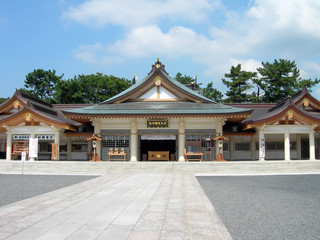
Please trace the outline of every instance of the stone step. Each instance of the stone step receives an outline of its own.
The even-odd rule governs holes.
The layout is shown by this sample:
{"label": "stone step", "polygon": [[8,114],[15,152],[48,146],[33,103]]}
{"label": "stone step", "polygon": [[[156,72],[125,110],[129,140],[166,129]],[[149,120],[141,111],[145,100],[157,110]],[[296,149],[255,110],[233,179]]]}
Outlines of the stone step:
{"label": "stone step", "polygon": [[22,166],[25,174],[89,174],[96,175],[114,173],[179,173],[202,174],[254,174],[309,173],[320,173],[320,160],[310,161],[297,160],[288,162],[280,161],[252,162],[248,161],[240,162],[87,162],[65,161],[45,161],[25,162],[23,168],[23,163],[20,161],[0,161],[0,173],[11,174],[22,174]]}

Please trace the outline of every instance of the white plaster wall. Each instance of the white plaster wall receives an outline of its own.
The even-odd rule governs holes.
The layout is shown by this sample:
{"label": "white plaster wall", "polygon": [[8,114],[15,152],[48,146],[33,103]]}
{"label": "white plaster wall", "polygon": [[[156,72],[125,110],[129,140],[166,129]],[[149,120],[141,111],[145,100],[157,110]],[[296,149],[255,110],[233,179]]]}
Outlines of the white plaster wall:
{"label": "white plaster wall", "polygon": [[216,122],[214,118],[189,118],[191,119],[186,118],[185,121],[185,128],[188,129],[216,129]]}
{"label": "white plaster wall", "polygon": [[120,119],[102,119],[101,122],[101,130],[130,130],[130,119],[122,119],[118,118]]}

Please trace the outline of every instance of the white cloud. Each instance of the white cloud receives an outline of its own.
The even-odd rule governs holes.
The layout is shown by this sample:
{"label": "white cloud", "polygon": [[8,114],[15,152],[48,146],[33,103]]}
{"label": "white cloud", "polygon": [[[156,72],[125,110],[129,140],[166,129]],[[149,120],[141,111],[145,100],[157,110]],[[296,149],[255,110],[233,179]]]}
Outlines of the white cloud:
{"label": "white cloud", "polygon": [[150,26],[139,27],[134,29],[126,35],[126,38],[118,41],[110,47],[110,50],[114,52],[123,55],[127,55],[131,57],[140,57],[152,55],[161,53],[170,56],[174,56],[176,57],[186,55],[197,55],[199,51],[202,51],[202,46],[210,44],[210,41],[205,37],[196,33],[196,32],[189,28],[181,27],[173,27],[166,33],[162,32],[160,28],[154,25]]}
{"label": "white cloud", "polygon": [[119,56],[112,56],[108,55],[106,49],[102,46],[101,42],[96,44],[90,45],[82,45],[78,47],[79,48],[75,50],[74,49],[73,54],[75,57],[83,62],[92,64],[101,65],[106,65],[123,63],[125,61]]}
{"label": "white cloud", "polygon": [[[228,72],[231,66],[241,63],[244,70],[252,71],[261,66],[260,61],[273,61],[273,59],[283,58],[303,62],[301,73],[305,76],[311,73],[320,72],[319,64],[306,61],[306,59],[315,59],[320,57],[320,1],[316,0],[258,0],[252,1],[250,6],[245,12],[237,12],[231,11],[226,13],[223,25],[216,25],[208,20],[209,15],[215,8],[220,7],[218,0],[212,3],[207,0],[194,1],[172,0],[157,0],[153,1],[143,0],[132,1],[126,0],[119,1],[113,0],[108,1],[92,0],[70,9],[64,14],[64,18],[70,19],[79,23],[91,26],[103,26],[107,24],[119,25],[129,27],[123,38],[115,41],[111,44],[105,45],[100,43],[96,45],[82,46],[75,51],[75,56],[83,61],[95,63],[108,63],[114,59],[121,62],[128,58],[144,58],[161,54],[171,58],[188,57],[197,63],[206,66],[205,75],[215,79],[221,79],[224,73]],[[206,31],[202,29],[201,34],[187,24],[183,26],[167,26],[168,30],[164,30],[161,24],[161,18],[175,19],[191,21],[208,21],[203,25],[207,27]]]}
{"label": "white cloud", "polygon": [[[309,72],[309,73],[313,73],[315,75],[319,75],[316,77],[320,78],[320,64],[318,62],[310,61],[303,61],[301,65],[303,69]],[[310,79],[310,76],[309,77]]]}
{"label": "white cloud", "polygon": [[210,12],[220,5],[220,0],[215,0],[211,1],[207,0],[140,0],[131,1],[133,0],[89,0],[75,7],[71,7],[68,11],[64,12],[62,18],[72,20],[78,23],[88,25],[92,27],[101,27],[107,24],[112,24],[130,27],[157,23],[160,19],[165,18],[176,20],[201,21],[207,19],[207,13]]}

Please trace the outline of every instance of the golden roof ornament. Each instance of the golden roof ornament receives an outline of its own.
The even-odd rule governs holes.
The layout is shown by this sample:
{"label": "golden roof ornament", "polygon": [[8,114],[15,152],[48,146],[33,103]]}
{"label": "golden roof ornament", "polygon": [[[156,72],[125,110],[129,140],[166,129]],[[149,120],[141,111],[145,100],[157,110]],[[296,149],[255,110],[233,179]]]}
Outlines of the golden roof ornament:
{"label": "golden roof ornament", "polygon": [[157,58],[156,67],[156,68],[160,68],[161,66],[161,62],[160,64],[159,58]]}

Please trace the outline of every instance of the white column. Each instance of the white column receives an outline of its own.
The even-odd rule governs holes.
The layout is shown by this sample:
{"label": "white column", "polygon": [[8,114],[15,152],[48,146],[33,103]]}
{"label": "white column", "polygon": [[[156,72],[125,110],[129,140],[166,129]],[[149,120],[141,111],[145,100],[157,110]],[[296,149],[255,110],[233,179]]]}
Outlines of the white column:
{"label": "white column", "polygon": [[178,142],[178,161],[185,161],[184,151],[185,147],[185,123],[184,119],[179,119],[178,124]]}
{"label": "white column", "polygon": [[315,160],[315,136],[314,131],[311,131],[309,134],[309,148],[310,156],[310,160]]}
{"label": "white column", "polygon": [[229,141],[230,153],[230,159],[231,161],[234,160],[234,138],[235,137],[231,136]]}
{"label": "white column", "polygon": [[[266,143],[265,142],[264,132],[260,130],[259,131],[259,161],[265,161]],[[264,146],[262,146],[262,143],[264,142]],[[262,141],[263,138],[264,141]],[[264,154],[263,152],[264,150]]]}
{"label": "white column", "polygon": [[290,157],[290,135],[287,129],[284,134],[284,151],[285,161],[289,161],[291,160]]}
{"label": "white column", "polygon": [[57,130],[54,135],[54,143],[57,144],[57,153],[58,151],[57,156],[57,161],[61,160],[60,159],[60,132]]}
{"label": "white column", "polygon": [[136,119],[132,119],[131,121],[131,125],[130,142],[130,152],[131,154],[130,161],[137,161],[138,159],[138,130],[137,121]]}
{"label": "white column", "polygon": [[[96,135],[100,135],[101,133],[101,121],[99,119],[95,119],[93,123],[95,124],[93,124],[94,126],[94,134]],[[96,153],[101,161],[101,141],[97,141],[96,149]]]}
{"label": "white column", "polygon": [[251,160],[255,161],[253,160],[255,160],[256,146],[255,136],[252,136],[251,139]]}
{"label": "white column", "polygon": [[70,161],[71,159],[72,145],[72,139],[71,137],[67,137],[67,159],[65,160]]}
{"label": "white column", "polygon": [[7,133],[7,139],[6,154],[6,160],[9,161],[11,160],[12,154],[11,155],[12,151],[12,133],[8,132]]}
{"label": "white column", "polygon": [[296,136],[296,147],[297,155],[297,159],[301,159],[301,136],[302,135],[298,134]]}

